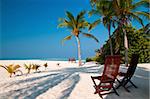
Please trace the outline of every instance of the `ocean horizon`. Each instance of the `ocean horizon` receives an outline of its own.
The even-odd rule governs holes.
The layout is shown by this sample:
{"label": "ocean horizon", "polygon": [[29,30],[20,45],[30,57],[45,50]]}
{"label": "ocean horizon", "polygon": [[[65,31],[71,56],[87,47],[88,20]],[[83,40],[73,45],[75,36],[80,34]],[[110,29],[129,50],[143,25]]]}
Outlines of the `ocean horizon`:
{"label": "ocean horizon", "polygon": [[[0,58],[0,60],[41,60],[54,61],[68,61],[69,58]],[[85,59],[82,59],[83,62]],[[77,60],[79,59],[74,58]]]}

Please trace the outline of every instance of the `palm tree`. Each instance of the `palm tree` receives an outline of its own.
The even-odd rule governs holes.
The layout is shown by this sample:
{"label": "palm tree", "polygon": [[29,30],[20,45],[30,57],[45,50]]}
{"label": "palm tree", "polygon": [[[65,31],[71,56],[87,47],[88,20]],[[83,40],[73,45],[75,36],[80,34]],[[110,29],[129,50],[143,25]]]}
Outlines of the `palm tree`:
{"label": "palm tree", "polygon": [[[109,38],[110,50],[112,56],[113,54],[112,44],[111,35],[111,26],[114,26],[115,22],[115,20],[113,20],[113,16],[114,16],[113,10],[111,10],[112,8],[112,3],[111,1],[101,0],[89,0],[91,1],[92,9],[89,13],[90,16],[94,14],[101,16],[99,17],[101,18],[97,20],[91,24],[89,30],[90,30],[100,23],[101,21],[105,27],[106,27],[108,31]],[[101,20],[102,17],[102,22]]]}
{"label": "palm tree", "polygon": [[[136,8],[144,7],[142,8],[149,8],[149,0],[142,0],[138,2],[136,2],[133,0],[90,0],[92,4],[92,5],[96,3],[97,6],[96,9],[100,8],[98,7],[102,5],[103,5],[107,7],[109,5],[111,9],[108,9],[104,11],[111,10],[109,11],[114,13],[109,13],[110,15],[108,16],[114,16],[112,17],[111,17],[116,23],[117,21],[118,27],[117,29],[121,28],[124,34],[124,38],[125,54],[125,64],[128,65],[128,41],[126,31],[125,29],[126,25],[127,25],[133,21],[131,20],[135,20],[137,21],[144,26],[143,21],[141,18],[141,16],[143,16],[147,18],[148,20],[150,17],[150,16],[149,12],[143,11],[142,11]],[[107,5],[104,4],[109,1],[109,4]]]}
{"label": "palm tree", "polygon": [[125,54],[125,63],[127,67],[128,65],[128,43],[127,34],[125,29],[126,25],[127,25],[132,22],[133,19],[137,21],[143,26],[144,26],[143,21],[141,17],[142,16],[146,17],[148,20],[150,17],[150,16],[149,12],[145,12],[138,9],[137,11],[137,8],[142,7],[148,8],[149,6],[149,1],[147,0],[142,0],[138,2],[134,2],[134,0],[112,0],[113,6],[112,4],[115,13],[116,19],[118,19],[119,24],[118,28],[119,26],[122,30],[124,34],[124,38]]}
{"label": "palm tree", "polygon": [[32,69],[36,71],[36,73],[38,69],[39,70],[40,65],[36,64],[32,64]]}
{"label": "palm tree", "polygon": [[43,66],[45,67],[45,71],[48,66],[48,63],[45,63]]}
{"label": "palm tree", "polygon": [[29,64],[30,65],[24,64],[25,70],[26,68],[28,72],[26,73],[29,74],[32,68],[32,66],[33,65]]}
{"label": "palm tree", "polygon": [[86,12],[85,11],[81,11],[75,18],[73,15],[73,14],[67,11],[66,10],[66,14],[67,18],[61,18],[60,21],[60,25],[59,23],[58,27],[65,27],[71,30],[71,35],[68,36],[63,39],[63,41],[66,40],[70,40],[72,37],[73,36],[75,37],[77,42],[78,48],[78,54],[79,66],[80,66],[82,65],[81,60],[81,55],[80,44],[80,40],[79,35],[82,34],[87,37],[92,38],[98,42],[98,39],[94,36],[91,34],[82,32],[82,30],[89,27],[89,25],[87,21],[85,20],[84,16]]}
{"label": "palm tree", "polygon": [[19,73],[23,74],[21,70],[18,69],[22,66],[18,65],[14,65],[13,64],[6,66],[0,65],[0,67],[4,68],[10,75],[11,78],[13,73],[14,75],[18,72],[21,72]]}

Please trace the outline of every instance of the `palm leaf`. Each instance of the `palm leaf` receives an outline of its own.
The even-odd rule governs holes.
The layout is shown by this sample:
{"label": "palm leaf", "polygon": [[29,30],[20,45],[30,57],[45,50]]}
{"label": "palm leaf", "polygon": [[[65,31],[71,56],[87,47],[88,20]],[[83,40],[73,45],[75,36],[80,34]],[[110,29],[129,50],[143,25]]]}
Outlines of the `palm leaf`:
{"label": "palm leaf", "polygon": [[81,21],[83,22],[79,22],[77,25],[77,28],[82,29],[89,27],[89,23],[86,21]]}
{"label": "palm leaf", "polygon": [[102,16],[100,10],[92,9],[92,10],[88,12],[89,17],[93,15],[97,15]]}
{"label": "palm leaf", "polygon": [[62,46],[64,43],[64,41],[69,40],[72,38],[72,35],[70,35],[66,37],[62,40]]}
{"label": "palm leaf", "polygon": [[138,11],[134,12],[134,13],[141,16],[146,17],[146,19],[148,19],[149,21],[150,17],[150,13],[146,12],[142,11],[144,12],[140,11]]}
{"label": "palm leaf", "polygon": [[76,22],[74,16],[72,15],[73,14],[68,11],[66,11],[66,13],[67,17],[71,20],[70,21],[75,29],[76,26]]}
{"label": "palm leaf", "polygon": [[74,28],[72,23],[65,19],[63,19],[63,21],[56,27],[59,27],[57,28],[62,27],[60,28],[65,27],[72,29]]}
{"label": "palm leaf", "polygon": [[137,20],[144,28],[143,20],[138,16],[133,13],[129,12],[131,13],[128,14],[132,16],[134,20]]}
{"label": "palm leaf", "polygon": [[91,30],[97,26],[101,21],[101,19],[99,19],[97,20],[91,24],[90,25],[88,30]]}
{"label": "palm leaf", "polygon": [[85,36],[93,39],[97,42],[99,42],[99,41],[96,37],[91,34],[87,33],[81,33]]}
{"label": "palm leaf", "polygon": [[147,8],[149,8],[150,6],[149,7],[150,3],[149,0],[141,0],[141,1],[134,3],[131,7],[131,9],[141,8],[139,7],[143,6]]}
{"label": "palm leaf", "polygon": [[77,19],[77,25],[79,21],[83,19],[86,12],[87,11],[81,11],[77,16],[76,21]]}
{"label": "palm leaf", "polygon": [[15,71],[22,66],[18,65],[15,65],[14,67],[13,65],[13,70]]}

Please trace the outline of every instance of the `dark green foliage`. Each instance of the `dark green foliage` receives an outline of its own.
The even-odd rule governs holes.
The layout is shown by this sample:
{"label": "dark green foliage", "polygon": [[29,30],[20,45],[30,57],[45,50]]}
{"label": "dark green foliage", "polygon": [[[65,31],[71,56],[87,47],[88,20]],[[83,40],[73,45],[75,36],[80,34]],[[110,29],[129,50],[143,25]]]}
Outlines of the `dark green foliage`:
{"label": "dark green foliage", "polygon": [[[148,25],[145,26],[145,27],[138,30],[137,30],[130,25],[128,26],[126,26],[125,29],[127,33],[129,46],[128,53],[129,60],[130,62],[131,55],[134,53],[138,53],[140,55],[139,59],[139,63],[148,63],[150,62],[149,58],[150,60],[150,50],[149,52],[150,46],[149,47],[150,38],[150,34],[146,31],[149,31]],[[123,51],[125,51],[124,46],[124,39],[122,33],[121,35],[122,31],[123,30],[119,30],[118,28],[118,30],[114,32],[112,36],[113,52],[114,53],[117,55],[117,54],[122,56],[122,63],[124,63],[124,56],[125,52]],[[100,54],[99,59],[100,63],[104,63],[104,60],[106,55],[110,55],[109,45],[108,40],[106,42],[101,49],[102,51],[101,56]]]}
{"label": "dark green foliage", "polygon": [[92,58],[86,58],[86,62],[88,62],[93,61]]}

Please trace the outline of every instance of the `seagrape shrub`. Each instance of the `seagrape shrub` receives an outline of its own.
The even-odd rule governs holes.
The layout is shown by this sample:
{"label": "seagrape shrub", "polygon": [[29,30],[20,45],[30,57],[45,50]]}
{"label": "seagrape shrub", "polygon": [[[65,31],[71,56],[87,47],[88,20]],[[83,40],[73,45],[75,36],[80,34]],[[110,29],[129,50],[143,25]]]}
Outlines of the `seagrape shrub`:
{"label": "seagrape shrub", "polygon": [[86,58],[86,62],[94,61],[91,59],[93,58],[88,58],[90,57]]}

